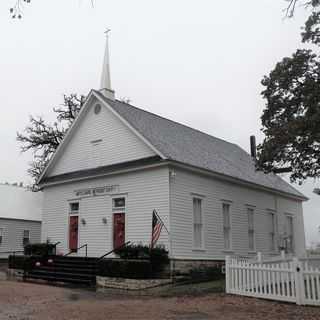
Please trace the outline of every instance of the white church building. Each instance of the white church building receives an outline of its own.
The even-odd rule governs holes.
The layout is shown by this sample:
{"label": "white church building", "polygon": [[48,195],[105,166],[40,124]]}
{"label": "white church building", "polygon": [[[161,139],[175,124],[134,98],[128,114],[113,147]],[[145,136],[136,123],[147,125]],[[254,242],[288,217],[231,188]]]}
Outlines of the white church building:
{"label": "white church building", "polygon": [[[259,251],[268,254],[278,254],[280,246],[298,255],[305,254],[305,236],[302,204],[307,198],[278,176],[255,171],[253,158],[239,146],[117,100],[110,84],[108,46],[108,40],[100,90],[91,90],[83,107],[38,181],[44,196],[42,218],[42,241],[61,242],[57,250],[66,253],[87,244],[88,256],[98,257],[127,241],[146,244],[150,243],[152,228],[152,211],[156,210],[170,233],[163,229],[158,243],[166,246],[172,259],[178,261],[222,261],[226,255],[252,256]],[[81,248],[76,254],[85,255]]]}

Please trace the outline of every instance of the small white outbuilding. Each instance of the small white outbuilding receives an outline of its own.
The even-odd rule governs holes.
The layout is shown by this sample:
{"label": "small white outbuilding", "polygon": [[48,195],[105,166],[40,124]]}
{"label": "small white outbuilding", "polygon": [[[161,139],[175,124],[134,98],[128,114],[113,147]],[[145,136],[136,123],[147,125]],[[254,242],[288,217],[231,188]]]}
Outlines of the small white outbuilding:
{"label": "small white outbuilding", "polygon": [[1,204],[0,211],[0,258],[7,258],[12,251],[22,251],[25,244],[30,243],[39,243],[41,240],[41,221],[42,199],[42,192],[33,192],[22,186],[6,184],[0,184],[0,200]]}

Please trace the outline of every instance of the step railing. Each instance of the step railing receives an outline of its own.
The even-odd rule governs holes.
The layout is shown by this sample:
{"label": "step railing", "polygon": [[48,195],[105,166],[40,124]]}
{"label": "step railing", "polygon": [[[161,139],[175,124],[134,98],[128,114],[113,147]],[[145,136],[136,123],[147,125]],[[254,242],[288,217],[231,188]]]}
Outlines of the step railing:
{"label": "step railing", "polygon": [[64,257],[68,256],[73,253],[78,252],[78,250],[83,249],[81,248],[85,248],[85,257],[87,257],[87,254],[88,244],[85,244],[81,246],[76,249],[73,249],[66,254],[65,253]]}
{"label": "step railing", "polygon": [[127,245],[131,243],[131,241],[127,241],[127,242],[116,248],[115,248],[112,250],[101,256],[97,261],[97,262],[103,259],[107,256],[120,249],[127,246]]}
{"label": "step railing", "polygon": [[54,255],[58,254],[57,253],[57,247],[60,243],[61,245],[61,241],[59,241],[54,244],[53,245],[54,251]]}

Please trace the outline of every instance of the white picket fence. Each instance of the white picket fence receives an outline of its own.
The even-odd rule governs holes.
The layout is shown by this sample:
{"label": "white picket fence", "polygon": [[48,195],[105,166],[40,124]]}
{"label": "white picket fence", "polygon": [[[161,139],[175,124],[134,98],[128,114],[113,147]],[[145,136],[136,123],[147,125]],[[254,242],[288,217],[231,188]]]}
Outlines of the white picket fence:
{"label": "white picket fence", "polygon": [[226,257],[226,293],[283,301],[293,302],[299,305],[320,305],[320,269],[310,266],[307,261],[301,261],[297,258],[293,258],[289,261],[285,261],[277,263],[273,262],[253,262],[243,259]]}

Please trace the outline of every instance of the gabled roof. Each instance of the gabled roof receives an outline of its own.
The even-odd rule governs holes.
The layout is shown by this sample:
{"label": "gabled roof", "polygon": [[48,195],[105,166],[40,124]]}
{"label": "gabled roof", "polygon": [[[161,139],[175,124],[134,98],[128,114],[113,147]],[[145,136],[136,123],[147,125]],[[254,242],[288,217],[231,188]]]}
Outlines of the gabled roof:
{"label": "gabled roof", "polygon": [[36,221],[41,221],[42,201],[42,192],[33,192],[26,188],[10,185],[4,184],[0,184],[0,218],[10,219],[14,219]]}
{"label": "gabled roof", "polygon": [[237,145],[209,135],[179,123],[170,120],[117,100],[110,100],[98,91],[93,91],[98,97],[106,103],[124,119],[151,144],[167,159],[206,170],[253,184],[268,188],[306,200],[307,198],[285,181],[275,174],[265,174],[262,172],[256,171],[254,162],[249,154]]}

